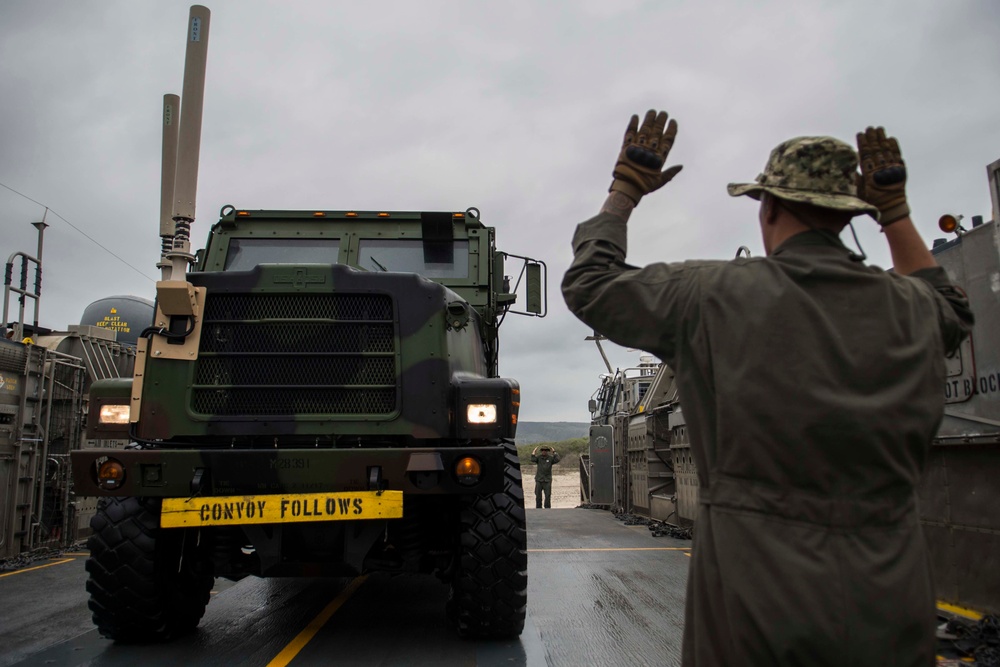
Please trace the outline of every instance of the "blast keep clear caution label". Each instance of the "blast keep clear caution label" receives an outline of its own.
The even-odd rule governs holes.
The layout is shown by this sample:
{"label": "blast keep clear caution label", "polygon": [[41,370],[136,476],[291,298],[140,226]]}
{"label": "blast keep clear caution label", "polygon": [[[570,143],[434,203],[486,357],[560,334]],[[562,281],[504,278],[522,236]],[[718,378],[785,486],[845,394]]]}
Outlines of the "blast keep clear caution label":
{"label": "blast keep clear caution label", "polygon": [[166,528],[219,525],[232,525],[347,520],[403,518],[403,491],[325,493],[261,495],[183,498],[168,498],[163,500],[161,512],[161,526]]}
{"label": "blast keep clear caution label", "polygon": [[119,315],[117,308],[111,307],[108,315],[106,315],[103,319],[96,322],[96,326],[102,328],[114,331],[120,333],[131,333],[131,328],[130,323]]}

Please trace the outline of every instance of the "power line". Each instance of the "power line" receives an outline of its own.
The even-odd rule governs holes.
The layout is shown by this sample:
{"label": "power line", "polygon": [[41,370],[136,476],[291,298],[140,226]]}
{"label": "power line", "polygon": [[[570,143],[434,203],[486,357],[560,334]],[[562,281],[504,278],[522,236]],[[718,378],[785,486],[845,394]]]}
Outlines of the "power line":
{"label": "power line", "polygon": [[143,277],[155,283],[155,280],[125,260],[69,221],[64,217],[47,206],[36,200],[0,182],[0,186],[29,201],[41,206],[99,247],[109,254],[117,259]]}

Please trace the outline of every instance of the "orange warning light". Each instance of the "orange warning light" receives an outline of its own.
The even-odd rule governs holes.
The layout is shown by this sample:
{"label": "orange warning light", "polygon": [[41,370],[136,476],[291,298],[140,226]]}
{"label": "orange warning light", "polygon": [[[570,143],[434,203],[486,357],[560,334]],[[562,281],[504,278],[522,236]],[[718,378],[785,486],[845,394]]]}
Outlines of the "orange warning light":
{"label": "orange warning light", "polygon": [[944,214],[939,219],[939,228],[946,233],[951,233],[957,231],[959,224],[959,217],[951,214]]}

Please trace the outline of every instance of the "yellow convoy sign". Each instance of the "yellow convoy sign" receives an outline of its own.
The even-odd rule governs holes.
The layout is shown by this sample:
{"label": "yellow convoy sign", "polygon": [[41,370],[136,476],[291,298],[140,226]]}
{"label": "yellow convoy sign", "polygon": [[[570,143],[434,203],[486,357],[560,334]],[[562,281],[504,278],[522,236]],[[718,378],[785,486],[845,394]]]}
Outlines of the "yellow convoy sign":
{"label": "yellow convoy sign", "polygon": [[232,496],[183,498],[168,498],[163,500],[161,511],[161,526],[165,528],[323,521],[403,518],[403,491],[353,492]]}

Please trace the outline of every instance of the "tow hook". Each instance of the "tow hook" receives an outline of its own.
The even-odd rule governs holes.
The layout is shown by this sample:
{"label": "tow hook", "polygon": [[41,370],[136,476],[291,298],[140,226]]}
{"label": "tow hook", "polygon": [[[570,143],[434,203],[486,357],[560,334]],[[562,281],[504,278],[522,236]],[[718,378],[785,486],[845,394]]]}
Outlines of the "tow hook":
{"label": "tow hook", "polygon": [[201,495],[208,476],[205,468],[196,468],[193,476],[190,482],[191,497],[195,497]]}
{"label": "tow hook", "polygon": [[376,491],[377,495],[381,495],[385,488],[385,484],[382,475],[382,466],[372,466],[368,468],[368,489],[372,491]]}

